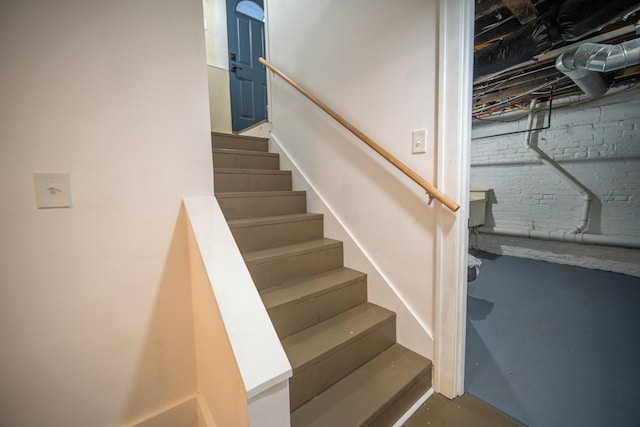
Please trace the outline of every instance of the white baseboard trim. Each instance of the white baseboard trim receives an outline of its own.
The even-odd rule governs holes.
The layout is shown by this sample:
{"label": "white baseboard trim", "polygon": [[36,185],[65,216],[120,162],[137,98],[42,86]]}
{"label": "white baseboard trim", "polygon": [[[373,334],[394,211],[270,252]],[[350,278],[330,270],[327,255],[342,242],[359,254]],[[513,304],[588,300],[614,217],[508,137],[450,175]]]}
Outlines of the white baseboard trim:
{"label": "white baseboard trim", "polygon": [[[402,294],[394,283],[382,269],[361,242],[344,222],[333,207],[304,172],[278,137],[272,132],[270,136],[270,151],[273,149],[280,154],[281,168],[283,160],[289,163],[293,173],[299,175],[306,187],[307,195],[307,204],[310,197],[316,197],[325,208],[325,221],[327,221],[327,216],[331,216],[339,226],[344,233],[344,235],[336,237],[342,240],[346,243],[349,241],[353,243],[358,250],[383,281],[396,299],[404,311],[411,317],[411,321],[415,323],[424,336],[421,340],[426,338],[429,342],[430,351],[426,351],[423,347],[415,345],[410,345],[413,343],[397,341],[402,345],[432,360],[434,355],[433,354],[434,336],[427,325],[418,316],[412,306]],[[396,312],[396,315],[401,315],[398,308],[374,301],[372,301]]]}
{"label": "white baseboard trim", "polygon": [[434,390],[435,389],[431,388],[410,407],[404,415],[399,418],[394,424],[393,427],[401,427],[419,408],[423,404],[434,394]]}

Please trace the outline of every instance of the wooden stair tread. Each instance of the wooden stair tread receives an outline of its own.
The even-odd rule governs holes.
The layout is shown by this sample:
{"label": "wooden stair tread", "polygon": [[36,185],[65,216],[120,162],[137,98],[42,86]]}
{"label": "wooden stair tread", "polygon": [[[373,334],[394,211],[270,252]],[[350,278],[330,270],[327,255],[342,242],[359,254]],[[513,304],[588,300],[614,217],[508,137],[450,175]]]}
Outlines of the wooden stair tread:
{"label": "wooden stair tread", "polygon": [[246,135],[234,133],[227,133],[223,132],[211,131],[212,138],[215,139],[216,137],[229,138],[236,140],[253,140],[268,141],[268,138],[264,137]]}
{"label": "wooden stair tread", "polygon": [[262,216],[248,215],[243,218],[229,220],[228,223],[231,231],[241,252],[244,253],[293,244],[309,240],[318,239],[324,237],[323,214],[305,213],[303,209],[297,209],[298,213],[284,212],[266,212],[271,216]]}
{"label": "wooden stair tread", "polygon": [[216,198],[221,199],[244,198],[262,198],[271,197],[294,196],[299,196],[307,194],[305,191],[258,191],[256,192],[230,192],[220,193],[216,194]]}
{"label": "wooden stair tread", "polygon": [[364,303],[360,305],[320,323],[288,337],[282,340],[282,344],[292,366],[294,375],[320,360],[337,351],[360,337],[374,330],[386,321],[395,321],[395,313],[370,303]]}
{"label": "wooden stair tread", "polygon": [[366,274],[344,267],[340,267],[321,272],[315,275],[295,278],[278,285],[261,290],[260,295],[280,339],[285,338],[348,310],[367,301],[367,278]]}
{"label": "wooden stair tread", "polygon": [[235,168],[245,170],[266,169],[279,170],[279,154],[262,151],[254,151],[243,149],[219,148],[212,148],[214,170],[221,168]]}
{"label": "wooden stair tread", "polygon": [[243,255],[245,262],[249,265],[262,264],[260,263],[270,262],[279,258],[305,254],[321,250],[329,249],[342,246],[342,242],[332,239],[323,238],[303,242],[256,251],[248,252]]}
{"label": "wooden stair tread", "polygon": [[228,148],[213,148],[212,150],[213,154],[229,154],[249,156],[272,157],[279,157],[279,154],[270,152],[249,150],[242,149]]}
{"label": "wooden stair tread", "polygon": [[214,174],[242,174],[265,175],[291,175],[291,171],[275,169],[251,169],[233,168],[229,168],[219,167],[214,170]]}
{"label": "wooden stair tread", "polygon": [[306,221],[322,219],[324,215],[316,213],[298,213],[300,214],[279,215],[263,217],[246,218],[238,219],[233,219],[228,221],[230,228],[235,229],[239,228],[260,226],[264,225],[284,223],[300,221]]}
{"label": "wooden stair tread", "polygon": [[227,220],[243,218],[251,218],[302,213],[306,212],[306,193],[302,191],[278,190],[280,191],[248,191],[220,193],[216,193],[216,197],[221,208]]}
{"label": "wooden stair tread", "polygon": [[306,298],[310,298],[317,297],[326,293],[349,285],[355,281],[360,280],[367,277],[364,273],[345,267],[344,267],[313,276],[296,279],[282,285],[268,288],[261,291],[261,296],[264,304],[267,310],[281,310],[297,303]]}
{"label": "wooden stair tread", "polygon": [[212,132],[211,137],[212,147],[217,149],[221,148],[238,149],[256,151],[268,152],[268,139],[260,137],[253,137]]}
{"label": "wooden stair tread", "polygon": [[338,427],[346,427],[366,425],[373,420],[396,401],[407,390],[422,377],[429,374],[431,370],[431,363],[423,357],[397,344],[395,344],[313,399],[290,414],[292,427],[323,427],[327,426]]}
{"label": "wooden stair tread", "polygon": [[292,191],[292,172],[280,170],[279,154],[268,152],[268,139],[235,135],[211,133],[214,170],[214,192],[292,366],[293,375],[289,380],[291,423],[292,427],[315,426],[385,426],[393,424],[431,385],[431,364],[426,358],[396,344],[395,313],[366,301],[367,295],[367,274],[343,267],[343,246],[341,241],[324,238],[323,214],[306,213],[306,191]]}
{"label": "wooden stair tread", "polygon": [[[285,171],[273,168],[275,163],[267,165],[261,162],[256,163],[244,164],[242,161],[238,162],[229,162],[223,165],[228,167],[214,167],[214,193],[218,194],[230,192],[251,192],[274,191],[292,191],[292,176],[291,171]],[[260,168],[265,165],[267,168]]]}

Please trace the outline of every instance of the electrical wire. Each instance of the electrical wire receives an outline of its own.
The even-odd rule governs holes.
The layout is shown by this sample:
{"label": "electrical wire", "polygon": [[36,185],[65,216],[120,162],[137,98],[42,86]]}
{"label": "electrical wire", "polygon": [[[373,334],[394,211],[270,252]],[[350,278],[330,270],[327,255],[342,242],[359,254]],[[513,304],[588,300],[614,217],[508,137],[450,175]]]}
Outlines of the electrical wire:
{"label": "electrical wire", "polygon": [[[621,95],[634,90],[640,88],[640,82],[636,82],[625,88],[612,93],[608,93],[597,98],[584,98],[573,101],[561,101],[559,106],[556,101],[555,110],[573,106],[589,104],[604,99]],[[530,108],[520,106],[514,107],[507,112],[513,112],[518,111],[524,113],[520,115],[513,114],[515,116],[507,118],[487,117],[474,116],[473,119],[478,121],[500,123],[507,123],[516,122],[522,119],[528,112]],[[500,112],[502,113],[506,112],[508,107],[507,107]]]}
{"label": "electrical wire", "polygon": [[493,112],[499,111],[501,107],[507,107],[512,104],[515,100],[531,94],[539,90],[556,84],[560,81],[566,78],[566,76],[556,78],[554,81],[547,82],[532,89],[493,105],[487,108],[483,107],[472,111],[472,116],[476,117],[479,115],[483,115],[490,114]]}

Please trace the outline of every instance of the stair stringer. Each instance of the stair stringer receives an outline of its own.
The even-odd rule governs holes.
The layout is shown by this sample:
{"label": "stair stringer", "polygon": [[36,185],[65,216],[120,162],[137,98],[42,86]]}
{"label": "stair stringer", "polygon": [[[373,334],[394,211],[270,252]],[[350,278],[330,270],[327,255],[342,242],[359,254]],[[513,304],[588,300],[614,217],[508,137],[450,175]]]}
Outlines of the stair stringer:
{"label": "stair stringer", "polygon": [[302,171],[296,161],[272,132],[269,141],[269,152],[280,154],[280,169],[285,170],[291,170],[295,189],[307,191],[307,204],[310,210],[324,215],[324,221],[325,235],[343,242],[345,264],[352,268],[365,272],[367,276],[368,301],[386,308],[396,313],[397,342],[415,352],[431,360],[434,356],[434,338],[433,333],[427,324],[419,319],[411,305],[370,255],[357,238],[347,227],[333,208]]}

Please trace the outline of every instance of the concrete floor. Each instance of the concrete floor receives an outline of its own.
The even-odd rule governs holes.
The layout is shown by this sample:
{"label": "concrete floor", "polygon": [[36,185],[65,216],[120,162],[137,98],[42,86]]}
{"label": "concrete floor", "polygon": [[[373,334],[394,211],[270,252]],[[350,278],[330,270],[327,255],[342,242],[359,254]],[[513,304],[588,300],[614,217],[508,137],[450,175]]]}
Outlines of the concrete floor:
{"label": "concrete floor", "polygon": [[537,261],[479,253],[475,255],[482,260],[479,277],[469,284],[465,386],[467,392],[485,401],[527,425],[549,427],[640,426],[640,278]]}
{"label": "concrete floor", "polygon": [[521,427],[523,425],[505,414],[467,393],[463,396],[450,400],[438,394],[432,395],[402,427],[422,427],[426,426],[433,427]]}

